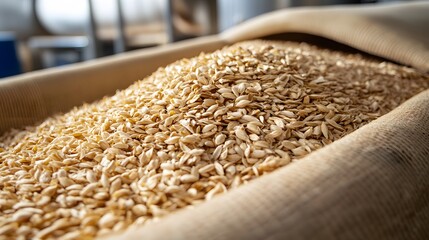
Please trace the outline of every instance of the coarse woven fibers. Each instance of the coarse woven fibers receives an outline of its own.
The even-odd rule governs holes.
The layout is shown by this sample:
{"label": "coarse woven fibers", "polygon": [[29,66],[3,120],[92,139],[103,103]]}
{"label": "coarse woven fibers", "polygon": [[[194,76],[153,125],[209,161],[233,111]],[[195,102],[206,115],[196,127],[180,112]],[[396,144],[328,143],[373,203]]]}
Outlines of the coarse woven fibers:
{"label": "coarse woven fibers", "polygon": [[61,237],[62,239],[89,238],[124,229],[130,225],[138,226],[162,217],[175,210],[198,204],[299,159],[337,140],[392,110],[407,99],[429,87],[428,76],[406,67],[367,59],[361,56],[320,49],[304,44],[281,42],[250,41],[237,44],[209,54],[202,54],[194,58],[181,60],[157,71],[153,74],[110,97],[74,109],[68,113],[51,117],[39,125],[9,132],[2,137],[0,148],[1,222],[0,233],[6,236],[29,238]]}

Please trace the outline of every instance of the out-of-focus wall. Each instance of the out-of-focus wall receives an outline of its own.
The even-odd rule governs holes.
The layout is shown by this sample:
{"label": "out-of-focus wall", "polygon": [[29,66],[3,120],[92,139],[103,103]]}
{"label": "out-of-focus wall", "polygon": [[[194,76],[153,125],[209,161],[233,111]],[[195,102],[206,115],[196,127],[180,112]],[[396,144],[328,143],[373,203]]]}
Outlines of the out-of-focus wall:
{"label": "out-of-focus wall", "polygon": [[24,39],[29,37],[33,35],[39,34],[44,32],[42,28],[39,24],[36,17],[35,10],[35,0],[1,0],[0,5],[0,31],[8,31],[13,32],[16,37],[20,39]]}

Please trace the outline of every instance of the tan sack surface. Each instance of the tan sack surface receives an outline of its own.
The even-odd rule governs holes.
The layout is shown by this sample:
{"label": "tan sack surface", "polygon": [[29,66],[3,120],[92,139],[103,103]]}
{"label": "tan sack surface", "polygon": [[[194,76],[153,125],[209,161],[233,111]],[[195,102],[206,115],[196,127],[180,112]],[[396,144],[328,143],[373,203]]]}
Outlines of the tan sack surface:
{"label": "tan sack surface", "polygon": [[[388,114],[334,143],[309,155],[303,160],[260,178],[243,187],[194,208],[184,210],[141,228],[109,239],[348,239],[428,239],[429,231],[429,91],[425,91]],[[186,41],[162,47],[134,52],[61,68],[30,73],[0,81],[0,133],[14,127],[19,127],[34,123],[58,112],[65,111],[84,102],[93,101],[148,75],[157,68],[184,57],[192,57],[202,51],[209,52],[233,42],[288,32],[306,33],[327,38],[369,53],[429,72],[429,19],[426,15],[429,11],[429,2],[408,3],[382,6],[349,6],[314,8],[287,9],[262,16],[234,28],[220,35]]]}
{"label": "tan sack surface", "polygon": [[409,4],[362,5],[348,6],[318,7],[301,8],[282,10],[261,16],[244,23],[221,34],[221,38],[229,42],[234,42],[288,32],[305,33],[327,38],[347,45],[371,54],[414,67],[423,71],[429,71],[429,33],[428,29],[429,23],[429,2],[418,2]]}
{"label": "tan sack surface", "polygon": [[91,102],[108,95],[112,95],[118,89],[124,89],[137,80],[142,79],[160,67],[186,57],[193,57],[203,51],[210,52],[224,46],[216,35],[154,48],[141,50],[67,66],[32,72],[21,75],[0,80],[0,134],[11,128],[16,128],[36,123],[55,113],[65,112],[86,102]]}
{"label": "tan sack surface", "polygon": [[169,216],[157,223],[147,225],[140,229],[128,232],[121,236],[114,236],[108,239],[207,239],[380,239],[426,239],[429,235],[429,160],[429,91],[425,91],[386,115],[343,138],[309,155],[300,161],[286,166],[272,173],[257,179],[245,186],[191,209],[184,210]]}
{"label": "tan sack surface", "polygon": [[4,132],[13,127],[17,128],[37,122],[55,113],[69,111],[73,106],[77,106],[85,102],[91,102],[104,96],[113,94],[117,89],[123,89],[138,79],[142,79],[158,68],[182,58],[195,56],[202,51],[210,52],[234,42],[267,36],[280,33],[294,32],[311,34],[331,39],[369,53],[415,67],[424,71],[429,71],[429,33],[427,29],[429,22],[427,15],[429,11],[429,3],[425,2],[402,4],[341,6],[287,9],[267,14],[246,22],[219,35],[189,40],[155,48],[139,50],[119,55],[58,68],[38,71],[0,80],[0,133]]}
{"label": "tan sack surface", "polygon": [[[184,210],[169,216],[157,223],[149,224],[140,229],[127,232],[121,236],[114,236],[109,239],[426,239],[429,235],[429,182],[428,178],[429,168],[428,156],[429,152],[429,91],[425,91],[388,114],[338,141],[308,156],[300,162],[284,167],[273,173],[260,178],[241,188],[189,210]],[[343,7],[332,9],[333,12],[351,11],[350,20],[343,14],[344,21],[334,22],[329,16],[330,7],[323,10],[320,15],[314,9],[280,12],[265,16],[226,32],[222,37],[230,42],[259,37],[288,30],[289,25],[283,23],[288,21],[287,13],[293,15],[310,26],[325,21],[330,23],[329,27],[303,31],[327,37],[379,56],[398,61],[428,71],[428,38],[418,38],[426,34],[422,22],[429,20],[421,14],[429,8],[427,4],[417,4],[402,11],[399,6],[392,6],[385,9],[377,9],[382,13],[378,19],[376,10],[365,15],[362,7],[354,9]],[[358,30],[362,35],[352,35],[352,28]],[[346,31],[333,36],[339,28]],[[404,33],[413,31],[420,34],[411,35]],[[349,28],[341,24],[350,24],[354,26]],[[393,28],[394,23],[399,23],[398,28]],[[292,30],[299,32],[300,26]],[[373,46],[367,44],[374,40]],[[415,26],[412,20],[417,20]],[[284,22],[278,20],[283,18]]]}

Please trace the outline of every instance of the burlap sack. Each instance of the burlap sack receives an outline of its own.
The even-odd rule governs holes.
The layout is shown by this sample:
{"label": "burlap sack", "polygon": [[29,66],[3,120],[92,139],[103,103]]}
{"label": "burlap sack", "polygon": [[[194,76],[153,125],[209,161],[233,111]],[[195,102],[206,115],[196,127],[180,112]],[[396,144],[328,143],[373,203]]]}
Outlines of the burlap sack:
{"label": "burlap sack", "polygon": [[197,239],[355,239],[429,239],[429,106],[429,90],[408,101],[397,109],[355,132],[332,144],[315,152],[298,162],[287,166],[253,181],[249,184],[192,209],[183,210],[166,218],[155,224],[149,224],[140,229],[130,231],[120,236],[114,236],[107,239],[178,239],[182,240]]}
{"label": "burlap sack", "polygon": [[[313,153],[298,163],[289,165],[236,190],[194,208],[177,212],[156,223],[112,237],[111,239],[366,239],[426,239],[429,235],[429,161],[429,91],[420,94],[388,114],[327,147]],[[92,101],[126,86],[137,79],[142,78],[159,67],[181,58],[194,56],[202,51],[209,52],[233,42],[288,32],[303,33],[324,37],[369,53],[429,72],[429,18],[425,16],[429,11],[429,3],[418,3],[381,6],[358,6],[292,9],[269,14],[248,22],[220,35],[174,44],[164,47],[140,51],[59,69],[36,72],[0,81],[0,133],[10,128],[31,124],[59,111],[65,111],[85,101]]]}
{"label": "burlap sack", "polygon": [[[414,97],[390,113],[336,142],[311,154],[298,163],[289,165],[218,198],[194,208],[180,211],[156,223],[109,238],[116,239],[307,239],[429,239],[429,90]],[[222,38],[230,42],[262,37],[268,35],[290,31],[308,33],[329,38],[375,55],[413,66],[425,71],[429,71],[429,34],[425,27],[429,25],[429,5],[424,3],[405,5],[393,5],[385,7],[352,7],[318,8],[282,11],[261,17],[224,33]]]}
{"label": "burlap sack", "polygon": [[[128,86],[133,82],[146,76],[158,68],[185,57],[193,57],[202,51],[211,52],[228,44],[243,40],[258,38],[280,33],[304,33],[327,38],[353,47],[362,51],[415,67],[424,71],[429,71],[429,33],[426,29],[429,21],[426,16],[428,11],[428,3],[395,4],[380,6],[325,7],[290,9],[280,11],[262,16],[218,35],[190,40],[156,48],[146,49],[55,69],[44,70],[25,74],[0,80],[0,134],[13,127],[20,127],[35,123],[55,113],[66,111],[85,102],[91,102]],[[309,36],[303,35],[296,40],[306,41]]]}
{"label": "burlap sack", "polygon": [[160,67],[185,57],[192,57],[203,51],[211,52],[225,45],[216,35],[156,48],[142,50],[72,65],[28,73],[15,77],[0,79],[0,134],[11,128],[16,128],[36,123],[55,113],[69,111],[73,106],[78,106],[85,102],[91,102],[101,98],[106,95],[112,95],[116,90],[125,88],[138,79],[142,79]]}

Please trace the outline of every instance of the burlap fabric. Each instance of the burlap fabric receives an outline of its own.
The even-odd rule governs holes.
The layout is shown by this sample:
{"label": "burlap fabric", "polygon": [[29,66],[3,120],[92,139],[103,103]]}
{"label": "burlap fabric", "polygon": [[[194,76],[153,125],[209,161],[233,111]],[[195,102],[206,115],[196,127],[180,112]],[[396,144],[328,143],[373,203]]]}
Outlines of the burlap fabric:
{"label": "burlap fabric", "polygon": [[[336,142],[311,154],[301,161],[287,166],[260,178],[243,187],[194,208],[180,211],[152,224],[111,237],[111,239],[429,239],[429,90],[411,99],[390,113]],[[398,4],[383,6],[358,6],[292,9],[269,14],[248,22],[220,35],[175,44],[150,50],[144,50],[55,70],[42,71],[0,81],[0,131],[33,123],[59,111],[65,111],[85,101],[92,101],[127,86],[134,80],[142,78],[157,68],[180,58],[193,56],[202,51],[210,52],[232,42],[288,32],[306,33],[327,38],[363,51],[429,72],[429,16],[429,3],[421,3]]]}
{"label": "burlap fabric", "polygon": [[125,88],[138,79],[142,79],[160,67],[185,57],[192,57],[203,51],[211,52],[225,45],[217,36],[213,36],[151,49],[137,51],[63,67],[33,72],[0,80],[0,134],[13,127],[15,128],[25,126],[42,120],[55,113],[69,111],[73,106],[78,106],[85,102],[91,102],[101,98],[106,95],[112,95],[116,90]]}
{"label": "burlap fabric", "polygon": [[127,232],[121,236],[114,236],[108,239],[178,239],[182,240],[195,239],[362,239],[429,239],[429,109],[428,105],[429,90],[410,100],[395,110],[336,142],[309,155],[301,161],[287,166],[254,181],[247,185],[195,208],[181,211],[154,224],[149,224],[143,228]]}

